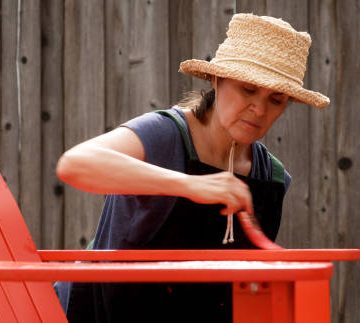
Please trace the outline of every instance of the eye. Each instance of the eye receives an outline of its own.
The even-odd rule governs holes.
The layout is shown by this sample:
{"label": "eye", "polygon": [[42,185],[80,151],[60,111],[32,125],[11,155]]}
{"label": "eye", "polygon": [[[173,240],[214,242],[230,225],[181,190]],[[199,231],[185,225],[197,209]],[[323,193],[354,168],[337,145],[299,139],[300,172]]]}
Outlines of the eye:
{"label": "eye", "polygon": [[285,98],[281,95],[278,95],[274,96],[270,96],[270,102],[275,105],[280,105],[284,103],[286,99],[287,98]]}
{"label": "eye", "polygon": [[280,105],[284,102],[282,100],[274,98],[272,98],[270,99],[273,104],[276,105]]}
{"label": "eye", "polygon": [[254,87],[246,86],[242,86],[242,90],[247,94],[254,94],[256,92],[256,88]]}

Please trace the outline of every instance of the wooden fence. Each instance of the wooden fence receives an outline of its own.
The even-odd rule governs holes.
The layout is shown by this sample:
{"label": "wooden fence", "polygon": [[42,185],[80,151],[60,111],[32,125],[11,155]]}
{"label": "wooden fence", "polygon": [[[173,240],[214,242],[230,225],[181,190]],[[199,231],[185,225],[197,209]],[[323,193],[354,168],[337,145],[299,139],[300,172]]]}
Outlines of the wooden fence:
{"label": "wooden fence", "polygon": [[[357,207],[360,203],[360,171],[356,171],[360,155],[360,126],[357,95],[360,91],[360,59],[358,54],[360,41],[360,0],[310,0],[122,0],[1,0],[1,44],[0,169],[18,200],[34,238],[39,248],[79,248],[85,246],[95,231],[104,197],[79,192],[59,182],[55,175],[56,162],[64,150],[86,139],[112,129],[127,119],[155,108],[168,106],[180,98],[184,91],[208,86],[203,82],[178,73],[179,62],[192,57],[207,59],[212,57],[218,45],[224,39],[226,26],[234,12],[250,12],[281,17],[292,24],[296,29],[309,31],[313,39],[305,87],[326,93],[331,99],[330,109],[319,111],[294,103],[263,141],[283,160],[294,178],[286,200],[279,243],[288,248],[327,248],[360,247],[360,224]],[[360,288],[356,287],[360,277],[360,263],[338,264],[332,288],[333,323],[360,322]]]}

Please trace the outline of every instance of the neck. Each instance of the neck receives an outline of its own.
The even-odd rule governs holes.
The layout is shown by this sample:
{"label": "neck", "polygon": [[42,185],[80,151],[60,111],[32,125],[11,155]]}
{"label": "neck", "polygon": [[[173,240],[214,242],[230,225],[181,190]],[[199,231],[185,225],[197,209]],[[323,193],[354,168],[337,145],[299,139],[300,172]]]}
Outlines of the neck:
{"label": "neck", "polygon": [[209,117],[209,123],[205,127],[205,129],[208,145],[214,155],[219,157],[223,164],[227,164],[231,148],[232,142],[236,143],[234,154],[234,169],[236,169],[236,165],[238,165],[245,161],[250,161],[252,156],[251,151],[251,144],[243,144],[235,141],[226,130],[220,125],[216,115],[212,112],[213,116]]}
{"label": "neck", "polygon": [[[220,124],[213,109],[208,116],[208,121],[205,125],[200,123],[191,113],[187,115],[195,147],[201,161],[224,170],[228,170],[229,158],[232,143],[234,140],[230,135]],[[249,173],[251,166],[252,155],[251,144],[242,144],[237,141],[234,153],[234,172],[245,175]]]}

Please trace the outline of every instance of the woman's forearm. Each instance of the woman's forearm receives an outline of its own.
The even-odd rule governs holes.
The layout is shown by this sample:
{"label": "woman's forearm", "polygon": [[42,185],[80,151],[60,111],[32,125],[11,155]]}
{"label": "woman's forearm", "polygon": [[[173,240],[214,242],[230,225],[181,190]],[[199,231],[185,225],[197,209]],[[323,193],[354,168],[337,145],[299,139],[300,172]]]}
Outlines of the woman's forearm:
{"label": "woman's forearm", "polygon": [[184,192],[188,175],[156,166],[108,148],[88,145],[84,145],[79,149],[68,150],[60,159],[57,166],[57,174],[60,179],[66,183],[80,190],[101,194],[161,195],[172,195],[183,196],[187,194]]}
{"label": "woman's forearm", "polygon": [[80,190],[100,194],[145,195],[157,195],[185,197],[201,204],[223,204],[224,208],[220,212],[225,215],[233,213],[240,209],[244,209],[249,213],[253,213],[251,195],[246,184],[228,172],[205,175],[190,175],[159,167],[145,162],[141,160],[142,153],[134,153],[139,159],[113,149],[93,144],[82,144],[69,150],[60,158],[57,168],[57,175],[64,182]]}

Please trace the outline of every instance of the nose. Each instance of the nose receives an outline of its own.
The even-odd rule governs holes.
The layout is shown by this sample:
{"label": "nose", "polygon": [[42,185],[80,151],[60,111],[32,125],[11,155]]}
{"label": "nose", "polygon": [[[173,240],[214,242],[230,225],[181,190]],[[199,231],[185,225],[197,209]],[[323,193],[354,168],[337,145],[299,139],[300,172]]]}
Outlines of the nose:
{"label": "nose", "polygon": [[250,110],[258,117],[262,117],[266,112],[267,107],[266,100],[260,97],[258,97],[253,99],[250,105]]}

